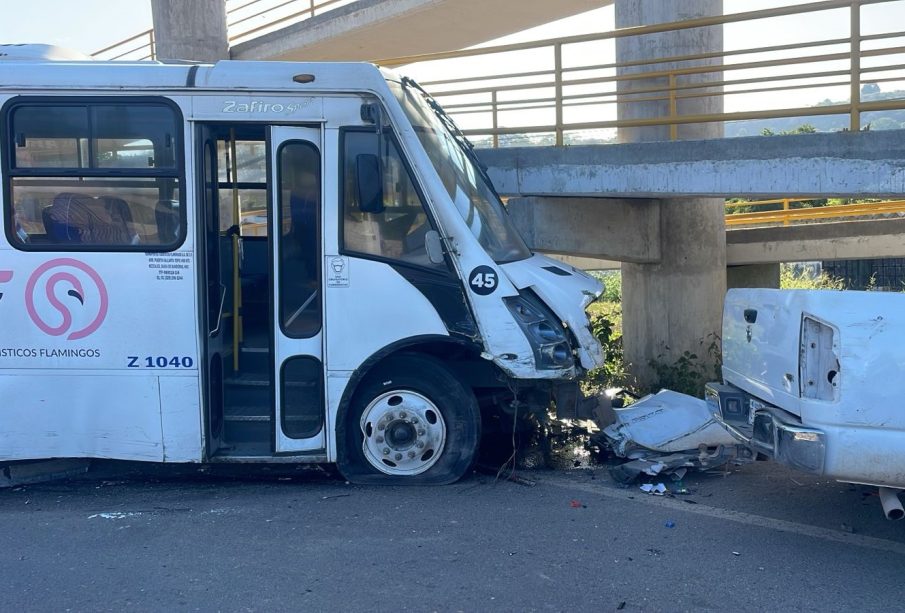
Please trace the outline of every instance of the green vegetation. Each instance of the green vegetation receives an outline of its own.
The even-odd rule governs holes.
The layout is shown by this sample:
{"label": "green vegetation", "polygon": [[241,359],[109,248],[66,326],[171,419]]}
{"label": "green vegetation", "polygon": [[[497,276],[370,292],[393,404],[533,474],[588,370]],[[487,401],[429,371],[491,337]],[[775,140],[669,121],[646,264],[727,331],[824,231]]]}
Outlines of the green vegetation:
{"label": "green vegetation", "polygon": [[[606,289],[600,300],[589,306],[588,311],[592,332],[601,344],[605,359],[603,366],[590,372],[585,383],[586,393],[599,393],[608,388],[615,387],[634,387],[629,384],[630,380],[625,368],[622,340],[622,319],[621,300],[617,293],[617,300],[606,299]],[[620,278],[619,273],[615,273],[616,280]],[[618,283],[617,288],[622,284]]]}
{"label": "green vegetation", "polygon": [[808,270],[799,268],[789,264],[782,264],[780,270],[780,289],[804,289],[813,290],[817,289],[836,290],[841,290],[845,288],[845,282],[843,279],[830,276],[825,272],[821,272],[817,275],[811,274]]}

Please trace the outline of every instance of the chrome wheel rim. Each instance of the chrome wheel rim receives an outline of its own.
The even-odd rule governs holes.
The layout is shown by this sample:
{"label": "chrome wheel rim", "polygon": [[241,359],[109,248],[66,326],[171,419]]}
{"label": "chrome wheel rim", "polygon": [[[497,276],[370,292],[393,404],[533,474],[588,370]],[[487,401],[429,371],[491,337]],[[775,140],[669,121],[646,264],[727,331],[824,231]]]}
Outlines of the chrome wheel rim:
{"label": "chrome wheel rim", "polygon": [[360,422],[361,430],[364,438],[362,448],[366,459],[376,470],[389,475],[415,475],[425,472],[438,461],[443,452],[446,435],[446,424],[437,406],[425,396],[411,390],[397,390],[383,393],[370,402],[363,412]]}

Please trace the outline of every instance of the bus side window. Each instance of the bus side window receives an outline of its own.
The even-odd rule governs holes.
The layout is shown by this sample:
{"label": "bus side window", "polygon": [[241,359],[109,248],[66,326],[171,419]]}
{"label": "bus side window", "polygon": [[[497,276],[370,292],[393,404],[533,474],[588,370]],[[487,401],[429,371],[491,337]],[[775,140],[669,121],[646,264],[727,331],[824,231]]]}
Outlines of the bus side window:
{"label": "bus side window", "polygon": [[418,190],[393,138],[388,135],[384,140],[386,149],[383,153],[383,211],[379,213],[363,212],[359,206],[357,183],[359,179],[356,160],[360,154],[377,154],[378,139],[372,128],[363,130],[349,129],[343,130],[343,250],[430,267],[438,266],[431,263],[424,246],[424,238],[431,226]]}
{"label": "bus side window", "polygon": [[56,99],[22,97],[6,107],[4,119],[12,136],[10,146],[11,158],[4,167],[9,206],[6,214],[12,219],[6,224],[12,245],[33,250],[59,250],[164,251],[177,248],[185,234],[185,212],[181,202],[181,117],[171,105],[145,99],[124,101],[120,98]]}

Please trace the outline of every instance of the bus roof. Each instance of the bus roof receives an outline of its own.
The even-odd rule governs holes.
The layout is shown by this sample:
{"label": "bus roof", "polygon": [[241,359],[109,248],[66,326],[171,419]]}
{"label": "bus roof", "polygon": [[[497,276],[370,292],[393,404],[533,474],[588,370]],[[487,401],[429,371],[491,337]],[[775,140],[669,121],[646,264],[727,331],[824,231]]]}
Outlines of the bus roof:
{"label": "bus roof", "polygon": [[2,53],[14,45],[0,45],[0,92],[19,92],[25,90],[57,91],[108,90],[131,92],[170,90],[288,91],[296,92],[315,91],[379,91],[385,87],[384,77],[376,65],[365,63],[353,63],[250,61],[220,61],[215,64],[167,63],[152,61],[131,62],[32,58],[26,54]]}

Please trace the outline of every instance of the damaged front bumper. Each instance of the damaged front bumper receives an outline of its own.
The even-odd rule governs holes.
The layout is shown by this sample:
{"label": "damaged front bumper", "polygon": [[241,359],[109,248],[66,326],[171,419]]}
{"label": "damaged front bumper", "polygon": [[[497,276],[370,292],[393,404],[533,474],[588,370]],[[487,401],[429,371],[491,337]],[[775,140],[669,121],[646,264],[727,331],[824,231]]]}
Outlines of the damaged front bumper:
{"label": "damaged front bumper", "polygon": [[779,462],[800,470],[816,474],[824,474],[826,459],[826,435],[822,431],[802,426],[791,414],[763,403],[734,386],[711,383],[706,386],[705,397],[714,417],[733,437],[753,450],[768,456]]}

